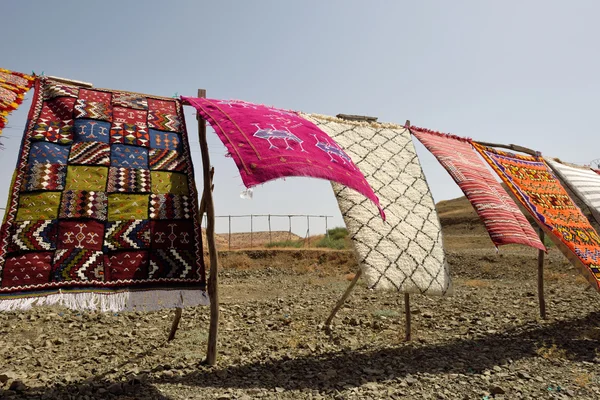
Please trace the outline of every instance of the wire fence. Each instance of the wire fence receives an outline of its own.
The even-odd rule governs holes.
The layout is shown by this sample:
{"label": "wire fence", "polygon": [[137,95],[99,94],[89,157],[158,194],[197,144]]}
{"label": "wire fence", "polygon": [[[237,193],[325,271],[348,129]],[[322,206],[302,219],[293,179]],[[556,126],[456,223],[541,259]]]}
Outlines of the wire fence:
{"label": "wire fence", "polygon": [[[227,249],[240,248],[251,248],[276,242],[297,240],[304,239],[307,246],[310,235],[328,234],[329,226],[329,219],[334,217],[327,215],[289,214],[248,214],[246,215],[223,215],[215,216],[216,231],[221,238],[226,237]],[[207,224],[206,213],[202,217],[202,227],[206,228]]]}

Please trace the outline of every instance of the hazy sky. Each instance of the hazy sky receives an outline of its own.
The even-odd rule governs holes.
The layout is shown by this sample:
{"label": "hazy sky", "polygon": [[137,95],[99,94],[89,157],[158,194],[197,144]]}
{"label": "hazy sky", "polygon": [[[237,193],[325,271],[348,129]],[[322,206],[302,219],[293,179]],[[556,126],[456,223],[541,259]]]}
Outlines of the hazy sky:
{"label": "hazy sky", "polygon": [[[310,0],[296,1],[112,1],[4,1],[1,8],[3,39],[0,45],[0,67],[20,71],[42,73],[90,82],[96,86],[168,96],[195,95],[198,88],[206,88],[208,97],[224,99],[234,98],[312,113],[331,114],[341,113],[377,116],[379,121],[402,123],[408,118],[415,125],[487,141],[520,144],[573,163],[586,163],[600,157],[597,123],[600,61],[598,48],[600,3],[593,1],[399,1]],[[216,135],[209,129],[210,158],[215,168],[215,205],[217,214],[317,214],[334,216],[329,226],[344,225],[329,183],[304,177],[270,182],[254,189],[254,200],[242,200],[239,194],[244,188],[236,168]],[[11,116],[2,140],[6,149],[0,152],[0,198],[6,198],[30,101]],[[416,145],[436,202],[463,194],[437,162],[420,144]],[[185,108],[198,182],[201,188],[201,167],[196,125],[191,108]],[[296,220],[293,230],[304,235],[306,220]],[[249,230],[249,220],[233,224],[235,230]],[[311,232],[323,231],[323,225],[311,220]],[[272,229],[287,229],[287,220],[283,220]],[[267,223],[256,221],[254,229],[265,229]],[[225,220],[220,221],[217,230],[227,230]]]}

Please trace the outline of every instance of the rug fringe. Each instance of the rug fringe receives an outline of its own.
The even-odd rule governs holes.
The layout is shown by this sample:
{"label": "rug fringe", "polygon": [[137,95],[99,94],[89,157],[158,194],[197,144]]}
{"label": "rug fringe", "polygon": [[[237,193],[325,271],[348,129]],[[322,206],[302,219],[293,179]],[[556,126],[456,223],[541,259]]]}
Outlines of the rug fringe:
{"label": "rug fringe", "polygon": [[170,290],[126,291],[111,293],[98,293],[94,292],[80,293],[74,293],[64,292],[37,297],[30,297],[0,300],[0,311],[8,311],[27,310],[35,306],[61,306],[72,310],[87,311],[115,312],[130,311],[153,311],[165,308],[179,308],[203,305],[208,305],[210,301],[205,291],[194,289],[187,290]]}

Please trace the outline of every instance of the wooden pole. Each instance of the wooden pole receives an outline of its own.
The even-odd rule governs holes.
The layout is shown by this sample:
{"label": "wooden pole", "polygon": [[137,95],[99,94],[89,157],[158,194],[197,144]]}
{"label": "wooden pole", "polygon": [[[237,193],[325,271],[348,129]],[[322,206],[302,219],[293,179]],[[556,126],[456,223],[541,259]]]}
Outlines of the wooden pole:
{"label": "wooden pole", "polygon": [[[204,188],[203,197],[205,200],[207,216],[207,224],[206,233],[210,264],[210,270],[208,284],[208,292],[210,299],[210,321],[206,363],[211,366],[216,365],[217,353],[217,346],[219,315],[218,276],[218,257],[215,239],[215,220],[214,205],[212,195],[212,185],[210,159],[206,134],[206,122],[198,115],[199,139],[201,152],[203,173]],[[206,91],[203,89],[198,89],[198,98],[206,97]]]}
{"label": "wooden pole", "polygon": [[[542,319],[546,319],[546,309],[544,293],[544,257],[545,253],[541,248],[538,252],[538,298],[539,302],[540,316]],[[545,235],[543,229],[539,226],[539,236],[542,243],[544,243],[544,237]]]}
{"label": "wooden pole", "polygon": [[272,238],[271,221],[271,216],[269,213],[268,217],[268,221],[269,235],[269,243],[272,243]]}
{"label": "wooden pole", "polygon": [[538,156],[540,152],[535,152],[537,151],[522,146],[511,144],[508,145],[492,143],[486,142],[474,141],[474,142],[484,146],[490,147],[494,147],[503,148],[511,150],[520,152],[534,156]]}
{"label": "wooden pole", "polygon": [[405,341],[411,341],[411,335],[412,337],[411,328],[411,318],[410,301],[410,297],[408,293],[404,294],[405,317]]}
{"label": "wooden pole", "polygon": [[253,216],[251,213],[250,218],[250,247],[252,250],[253,246]]}
{"label": "wooden pole", "polygon": [[229,224],[228,231],[228,249],[231,250],[231,215],[229,215],[228,218],[228,226]]}
{"label": "wooden pole", "polygon": [[363,271],[359,268],[356,273],[353,279],[341,298],[340,298],[332,311],[327,319],[325,323],[325,327],[329,330],[333,319],[339,310],[345,302],[350,295],[354,287],[358,281]]}
{"label": "wooden pole", "polygon": [[169,342],[173,340],[175,337],[181,319],[182,313],[182,308],[179,307],[175,309],[175,313],[168,339]]}

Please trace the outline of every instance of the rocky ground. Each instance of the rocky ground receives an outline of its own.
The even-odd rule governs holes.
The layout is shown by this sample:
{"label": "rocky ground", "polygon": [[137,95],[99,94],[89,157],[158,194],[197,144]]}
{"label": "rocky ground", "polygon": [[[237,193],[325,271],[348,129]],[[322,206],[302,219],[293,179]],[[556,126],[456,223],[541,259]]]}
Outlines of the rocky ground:
{"label": "rocky ground", "polygon": [[221,252],[222,270],[220,291],[222,303],[218,365],[212,368],[202,365],[206,347],[209,313],[206,307],[186,309],[175,341],[166,342],[174,311],[109,314],[72,312],[60,309],[35,309],[22,313],[0,313],[0,398],[17,399],[257,399],[600,399],[600,325],[599,298],[554,247],[547,256],[545,278],[548,319],[540,320],[536,292],[537,251],[521,247],[503,248],[498,255],[482,232],[468,223],[447,228],[446,244],[455,282],[455,295],[444,299],[411,295],[412,341],[405,342],[403,297],[395,293],[370,292],[360,283],[344,308],[340,310],[330,333],[322,325],[338,298],[344,291],[355,267],[350,253],[315,250]]}

